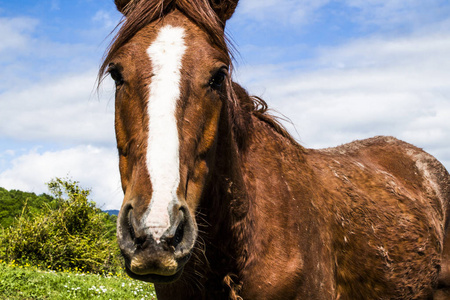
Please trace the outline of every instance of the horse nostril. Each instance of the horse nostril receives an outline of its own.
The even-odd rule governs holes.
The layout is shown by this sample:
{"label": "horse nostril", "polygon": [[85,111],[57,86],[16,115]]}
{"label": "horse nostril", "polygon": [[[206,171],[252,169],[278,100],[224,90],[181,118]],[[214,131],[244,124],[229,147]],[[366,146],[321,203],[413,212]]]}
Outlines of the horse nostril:
{"label": "horse nostril", "polygon": [[135,238],[134,239],[135,244],[138,248],[142,248],[143,245],[146,241],[147,240],[146,237],[137,237]]}
{"label": "horse nostril", "polygon": [[128,212],[128,217],[127,217],[129,233],[132,240],[136,240],[136,236],[135,232],[131,219],[132,215],[131,214],[131,209],[129,213]]}
{"label": "horse nostril", "polygon": [[178,227],[173,238],[171,242],[171,244],[173,247],[177,247],[181,242],[183,238],[184,234],[184,222],[181,222]]}
{"label": "horse nostril", "polygon": [[145,236],[137,236],[136,233],[135,228],[133,224],[134,223],[132,218],[133,218],[132,214],[132,210],[130,210],[128,214],[128,227],[131,240],[133,241],[137,248],[141,248],[142,249],[144,244],[147,240],[147,237]]}

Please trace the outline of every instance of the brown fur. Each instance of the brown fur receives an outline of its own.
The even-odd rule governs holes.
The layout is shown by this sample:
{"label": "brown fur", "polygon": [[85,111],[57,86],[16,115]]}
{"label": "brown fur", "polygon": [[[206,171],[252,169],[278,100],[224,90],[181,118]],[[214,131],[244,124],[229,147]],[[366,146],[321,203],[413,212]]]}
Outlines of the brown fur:
{"label": "brown fur", "polygon": [[[109,51],[100,72],[101,77],[111,63],[123,76],[125,81],[116,89],[116,131],[120,160],[120,170],[125,197],[118,223],[119,243],[126,259],[127,270],[132,277],[149,281],[162,280],[154,275],[168,273],[164,262],[182,250],[154,244],[150,236],[143,236],[139,221],[149,204],[152,188],[145,169],[146,129],[147,120],[145,100],[152,70],[144,52],[163,23],[186,27],[190,50],[183,61],[181,89],[182,93],[177,113],[180,136],[180,165],[181,183],[177,194],[194,229],[185,231],[184,240],[196,237],[190,260],[179,264],[183,269],[164,283],[160,281],[155,285],[159,299],[431,299],[436,288],[446,288],[450,282],[450,239],[448,235],[450,188],[450,175],[438,161],[420,149],[391,137],[377,137],[328,149],[314,150],[301,147],[267,110],[267,105],[262,99],[251,96],[228,76],[222,89],[215,91],[205,86],[218,64],[230,66],[231,62],[223,32],[223,25],[236,8],[237,1],[172,0],[168,1],[135,1],[126,8],[126,1],[116,1],[118,8],[126,11],[126,19]],[[136,255],[143,270],[141,275],[131,272],[130,262]],[[436,292],[436,299],[445,299],[446,289]]]}

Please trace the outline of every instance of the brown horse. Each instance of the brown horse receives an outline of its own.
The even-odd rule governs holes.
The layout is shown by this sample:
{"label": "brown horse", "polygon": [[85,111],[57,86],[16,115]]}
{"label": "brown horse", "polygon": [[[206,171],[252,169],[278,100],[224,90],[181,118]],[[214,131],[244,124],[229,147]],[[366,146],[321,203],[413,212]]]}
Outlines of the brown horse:
{"label": "brown horse", "polygon": [[[116,112],[115,125],[124,198],[118,222],[118,238],[128,274],[136,279],[154,282],[159,299],[425,299],[433,297],[434,290],[446,286],[450,279],[448,224],[450,193],[450,175],[437,160],[420,149],[390,137],[379,137],[355,142],[332,149],[315,150],[302,148],[267,112],[264,100],[249,96],[245,90],[231,80],[231,61],[224,32],[225,23],[233,13],[239,0],[115,0],[117,7],[124,15],[124,20],[100,70],[100,76],[109,72],[116,84]],[[445,298],[445,291],[439,290],[436,295]]]}

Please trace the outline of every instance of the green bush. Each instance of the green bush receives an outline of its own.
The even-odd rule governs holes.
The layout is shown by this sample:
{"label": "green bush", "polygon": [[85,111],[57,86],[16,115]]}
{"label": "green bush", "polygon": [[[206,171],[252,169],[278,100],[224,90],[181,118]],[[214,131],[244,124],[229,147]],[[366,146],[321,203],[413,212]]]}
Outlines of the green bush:
{"label": "green bush", "polygon": [[77,182],[57,178],[48,183],[49,189],[57,203],[45,204],[42,210],[35,214],[30,214],[25,206],[22,213],[14,222],[12,226],[2,230],[0,237],[0,259],[7,261],[14,261],[21,264],[31,264],[54,270],[77,270],[94,273],[116,273],[122,266],[120,254],[115,238],[115,216],[110,216],[96,207],[94,202],[88,200],[90,191],[81,188]]}

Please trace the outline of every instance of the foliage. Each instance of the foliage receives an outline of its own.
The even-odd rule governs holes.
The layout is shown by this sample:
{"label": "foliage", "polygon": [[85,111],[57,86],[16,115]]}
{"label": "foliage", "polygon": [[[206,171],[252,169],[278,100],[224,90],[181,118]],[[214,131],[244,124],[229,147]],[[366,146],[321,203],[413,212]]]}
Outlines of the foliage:
{"label": "foliage", "polygon": [[153,286],[150,284],[130,279],[126,277],[106,275],[101,275],[47,271],[43,271],[35,268],[18,266],[14,264],[10,264],[0,263],[0,299],[18,300],[27,299],[53,299],[57,300],[76,299],[147,299],[151,300],[156,298]]}
{"label": "foliage", "polygon": [[53,270],[64,269],[71,270],[75,269],[93,273],[115,272],[121,268],[120,253],[115,238],[115,226],[116,216],[110,216],[96,207],[94,202],[88,200],[90,191],[81,188],[77,182],[55,178],[48,185],[50,192],[53,196],[53,200],[45,202],[41,210],[36,213],[32,213],[26,204],[23,208],[23,212],[10,227],[4,228],[0,236],[0,259],[17,262],[23,265],[28,263]]}
{"label": "foliage", "polygon": [[33,193],[24,192],[16,190],[9,191],[3,188],[0,188],[0,225],[5,228],[11,226],[15,218],[19,217],[22,213],[25,206],[27,207],[27,213],[31,215],[38,213],[42,208],[44,204],[50,207],[55,207],[56,203],[55,199],[49,195],[45,194],[37,195]]}

